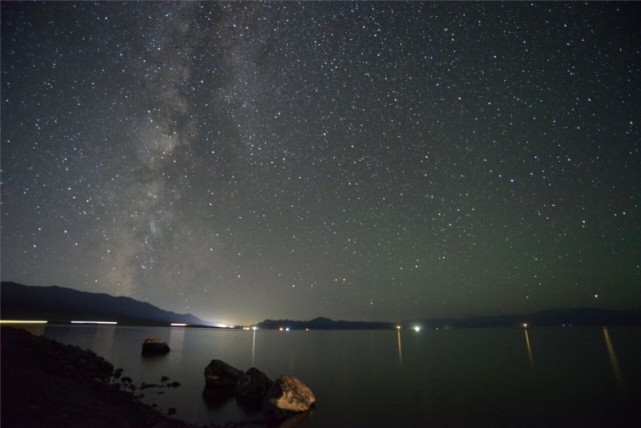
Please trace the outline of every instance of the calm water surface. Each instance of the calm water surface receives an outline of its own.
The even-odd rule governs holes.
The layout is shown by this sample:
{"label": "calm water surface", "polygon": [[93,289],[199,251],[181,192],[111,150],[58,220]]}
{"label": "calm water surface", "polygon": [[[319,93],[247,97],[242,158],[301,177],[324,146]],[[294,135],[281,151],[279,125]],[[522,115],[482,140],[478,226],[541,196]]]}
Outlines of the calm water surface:
{"label": "calm water surface", "polygon": [[[143,401],[163,409],[177,408],[176,418],[199,424],[256,419],[261,416],[255,409],[239,406],[233,397],[204,393],[204,369],[212,359],[220,359],[244,371],[254,365],[273,379],[282,374],[291,374],[309,385],[317,397],[317,409],[290,422],[289,426],[312,427],[413,427],[436,426],[454,427],[503,426],[641,426],[641,328],[478,329],[415,331],[249,331],[201,329],[98,326],[50,326],[45,329],[45,336],[67,343],[90,349],[124,370],[124,375],[133,378],[134,383],[159,383],[163,374],[182,384],[176,389],[146,389]],[[172,351],[164,357],[143,358],[140,353],[142,342],[152,334],[168,341]]]}

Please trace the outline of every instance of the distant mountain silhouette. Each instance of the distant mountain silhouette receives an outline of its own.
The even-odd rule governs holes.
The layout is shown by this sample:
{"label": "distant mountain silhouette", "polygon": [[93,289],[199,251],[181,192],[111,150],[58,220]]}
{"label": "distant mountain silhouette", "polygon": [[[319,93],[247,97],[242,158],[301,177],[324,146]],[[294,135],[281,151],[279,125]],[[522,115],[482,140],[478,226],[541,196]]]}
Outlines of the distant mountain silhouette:
{"label": "distant mountain silhouette", "polygon": [[532,327],[575,326],[602,326],[606,325],[641,326],[641,311],[622,311],[591,308],[564,308],[544,311],[526,315],[508,315],[475,317],[460,319],[447,318],[441,319],[416,319],[399,323],[355,321],[336,321],[322,317],[315,318],[309,321],[279,320],[267,320],[257,323],[256,327],[262,329],[281,329],[302,330],[306,329],[315,330],[356,330],[393,329],[400,325],[404,329],[417,327],[426,328],[481,328],[504,327],[522,327],[525,322]]}
{"label": "distant mountain silhouette", "polygon": [[[166,325],[173,322],[205,326],[211,324],[190,314],[180,314],[163,310],[148,303],[142,302],[126,297],[115,297],[107,294],[83,292],[59,286],[30,286],[9,282],[2,282],[0,290],[0,314],[3,319],[43,319],[52,322],[67,322],[74,320],[116,321],[120,324],[153,325]],[[446,318],[442,319],[420,319],[404,321],[400,323],[334,320],[320,317],[308,321],[284,320],[265,320],[255,325],[260,329],[327,330],[368,330],[393,329],[400,324],[404,329],[419,326],[423,328],[471,328],[518,327],[526,323],[530,326],[595,326],[608,325],[641,326],[641,311],[625,311],[590,308],[563,308],[548,310],[526,315],[507,315],[474,317],[461,319]]]}
{"label": "distant mountain silhouette", "polygon": [[194,325],[208,325],[209,323],[189,314],[180,314],[163,310],[148,303],[138,301],[128,297],[116,297],[102,293],[90,293],[57,286],[30,286],[9,282],[2,282],[0,290],[0,314],[3,319],[38,319],[42,320],[67,322],[74,320],[116,321],[120,324],[165,325],[173,322]]}
{"label": "distant mountain silhouette", "polygon": [[521,326],[525,323],[531,326],[601,326],[605,325],[636,326],[641,325],[641,311],[617,310],[611,310],[592,308],[558,308],[525,315],[507,315],[474,317],[462,319],[422,319],[404,322],[403,324],[409,327],[419,325],[428,328],[475,328],[508,327]]}
{"label": "distant mountain silhouette", "polygon": [[287,328],[297,330],[305,329],[316,330],[365,330],[386,329],[395,328],[396,324],[387,322],[348,321],[336,321],[323,317],[319,317],[309,321],[279,320],[266,320],[256,324],[256,327],[263,329],[274,329]]}

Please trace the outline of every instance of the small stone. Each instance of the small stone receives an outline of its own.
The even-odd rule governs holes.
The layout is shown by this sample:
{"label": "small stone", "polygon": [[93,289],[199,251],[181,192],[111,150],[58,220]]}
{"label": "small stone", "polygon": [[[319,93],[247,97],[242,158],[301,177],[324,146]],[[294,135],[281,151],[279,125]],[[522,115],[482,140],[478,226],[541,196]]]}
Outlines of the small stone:
{"label": "small stone", "polygon": [[150,388],[155,388],[160,386],[157,384],[149,384],[144,382],[140,385],[139,389],[142,390]]}

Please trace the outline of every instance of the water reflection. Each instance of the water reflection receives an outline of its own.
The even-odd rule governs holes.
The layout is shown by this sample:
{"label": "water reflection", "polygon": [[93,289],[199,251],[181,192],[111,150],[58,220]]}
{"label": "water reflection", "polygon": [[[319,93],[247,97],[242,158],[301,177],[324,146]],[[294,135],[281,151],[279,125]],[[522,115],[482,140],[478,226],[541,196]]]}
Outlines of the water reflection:
{"label": "water reflection", "polygon": [[209,409],[219,409],[225,406],[234,396],[234,388],[228,388],[222,387],[220,388],[204,386],[206,387],[203,389],[202,396],[204,401]]}
{"label": "water reflection", "polygon": [[97,350],[99,354],[104,355],[108,349],[112,349],[114,343],[115,333],[118,326],[112,325],[108,325],[104,326],[96,326],[94,334],[92,339],[92,343],[89,348]]}
{"label": "water reflection", "polygon": [[531,347],[529,339],[528,332],[527,328],[524,330],[526,345],[528,353],[529,362],[531,367],[533,367],[533,356]]}
{"label": "water reflection", "polygon": [[400,326],[397,326],[397,340],[398,348],[399,362],[399,366],[401,366],[403,361],[402,352],[401,332],[399,331],[401,330]]}
{"label": "water reflection", "polygon": [[603,327],[603,332],[606,345],[607,348],[612,369],[616,382],[621,392],[624,392],[624,383],[622,375],[619,366],[618,359],[614,350],[609,334],[607,327]]}
{"label": "water reflection", "polygon": [[252,337],[251,360],[251,365],[254,366],[255,364],[255,346],[256,334],[256,330],[254,327]]}
{"label": "water reflection", "polygon": [[170,339],[169,337],[170,348],[174,351],[172,355],[179,363],[182,359],[183,353],[183,347],[185,335],[185,327],[171,327],[170,332]]}

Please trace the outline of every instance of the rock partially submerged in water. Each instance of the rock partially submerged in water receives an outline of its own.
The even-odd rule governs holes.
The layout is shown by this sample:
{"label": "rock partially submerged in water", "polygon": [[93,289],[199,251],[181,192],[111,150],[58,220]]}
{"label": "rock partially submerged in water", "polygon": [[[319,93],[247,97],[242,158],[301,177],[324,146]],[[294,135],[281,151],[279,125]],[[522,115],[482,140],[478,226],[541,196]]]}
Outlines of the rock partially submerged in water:
{"label": "rock partially submerged in water", "polygon": [[310,388],[298,379],[292,376],[282,375],[274,383],[261,371],[253,367],[244,373],[239,370],[220,360],[212,360],[210,364],[206,367],[204,373],[206,384],[204,396],[210,396],[216,399],[220,399],[219,394],[223,393],[224,399],[230,398],[232,394],[240,401],[264,407],[266,419],[269,423],[286,419],[296,414],[307,412],[315,406],[316,400],[314,395]]}
{"label": "rock partially submerged in water", "polygon": [[261,401],[266,395],[273,383],[263,372],[253,367],[240,375],[236,383],[235,392],[237,398],[250,401]]}
{"label": "rock partially submerged in water", "polygon": [[143,342],[142,349],[142,355],[162,355],[167,354],[171,350],[166,342],[159,338],[154,336],[150,336]]}
{"label": "rock partially submerged in water", "polygon": [[283,375],[276,379],[268,394],[268,404],[270,408],[270,412],[277,416],[286,417],[288,414],[308,411],[315,406],[316,400],[314,395],[310,388],[298,379],[292,376]]}
{"label": "rock partially submerged in water", "polygon": [[220,360],[214,359],[210,363],[204,370],[204,375],[207,386],[218,387],[235,387],[239,377],[242,373],[241,371]]}

